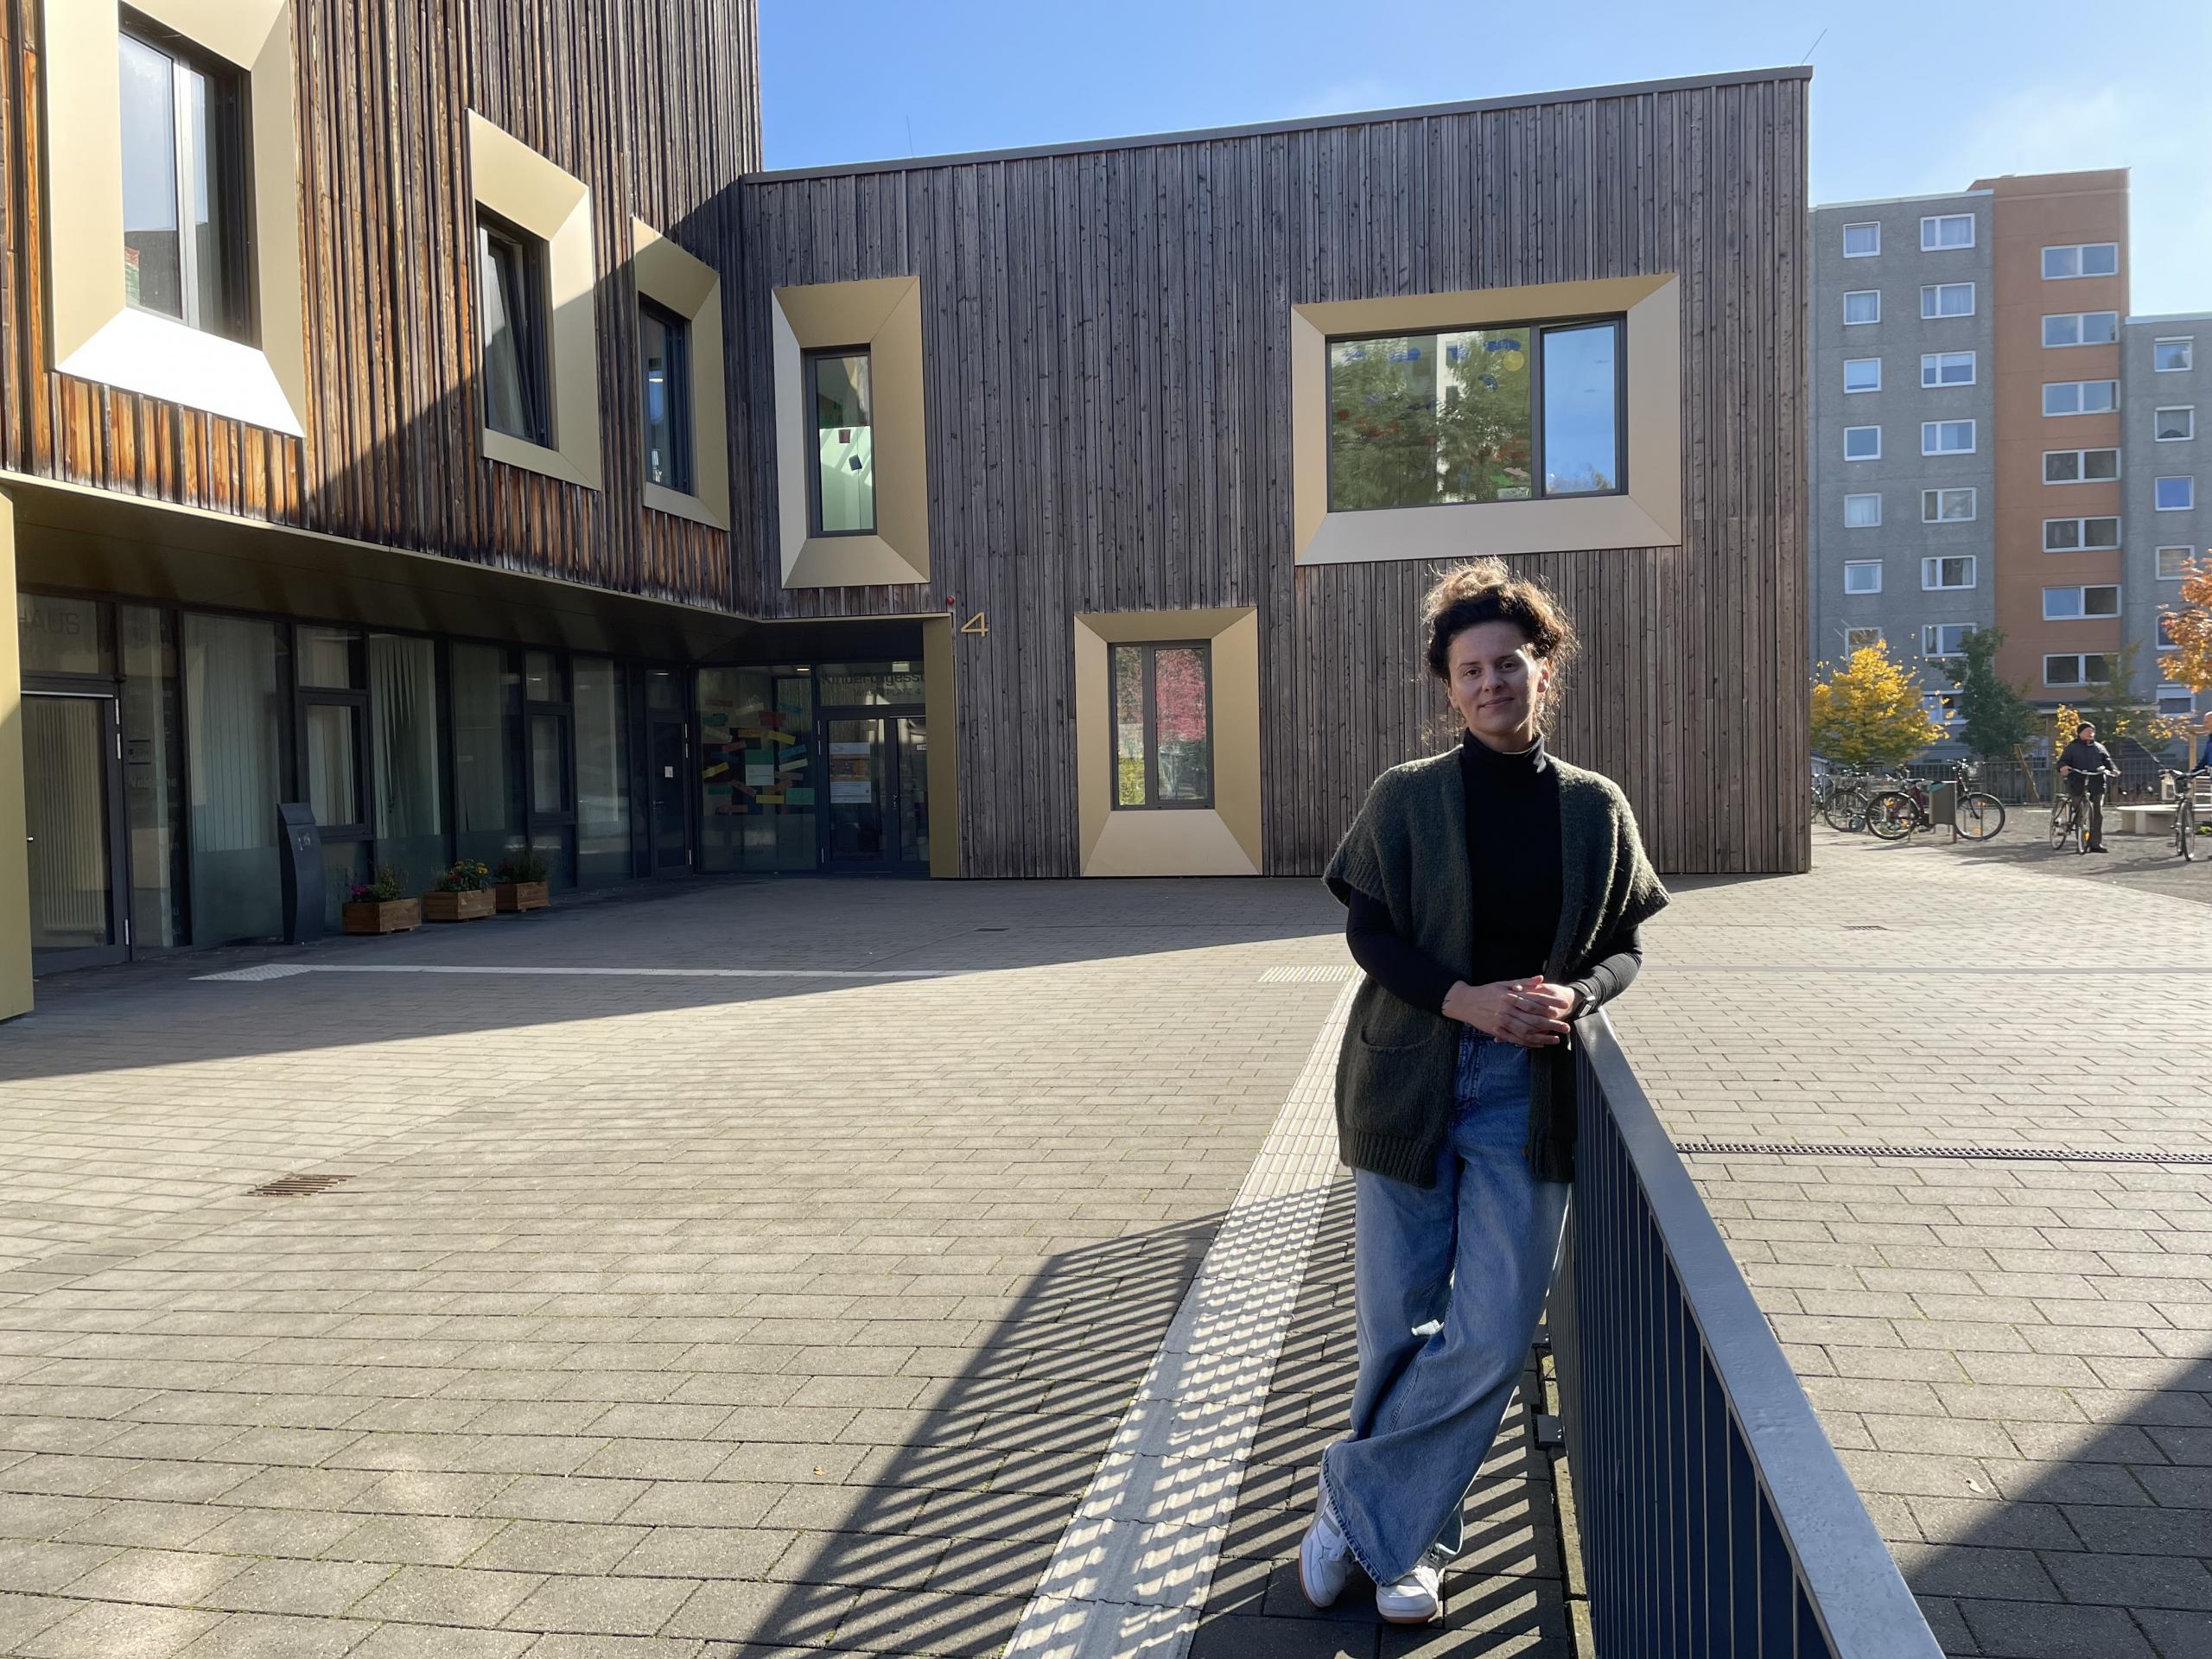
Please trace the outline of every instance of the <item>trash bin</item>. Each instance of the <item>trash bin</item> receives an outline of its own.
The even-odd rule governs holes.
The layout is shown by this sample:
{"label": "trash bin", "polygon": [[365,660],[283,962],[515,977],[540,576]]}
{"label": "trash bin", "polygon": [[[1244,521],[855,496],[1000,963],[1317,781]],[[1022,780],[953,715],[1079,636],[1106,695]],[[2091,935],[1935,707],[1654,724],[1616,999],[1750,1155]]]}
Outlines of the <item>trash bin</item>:
{"label": "trash bin", "polygon": [[1935,827],[1947,827],[1955,830],[1958,787],[1956,782],[1940,782],[1932,786],[1929,801],[1930,824]]}
{"label": "trash bin", "polygon": [[319,940],[325,929],[324,864],[320,831],[309,804],[292,803],[279,805],[283,925],[283,940],[289,945]]}

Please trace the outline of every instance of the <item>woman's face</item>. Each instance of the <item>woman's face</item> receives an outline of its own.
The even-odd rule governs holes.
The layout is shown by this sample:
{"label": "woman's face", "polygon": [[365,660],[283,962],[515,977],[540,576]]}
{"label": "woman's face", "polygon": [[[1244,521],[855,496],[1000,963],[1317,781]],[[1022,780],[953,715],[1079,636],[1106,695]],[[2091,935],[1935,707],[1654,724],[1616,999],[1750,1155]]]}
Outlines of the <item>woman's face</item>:
{"label": "woman's face", "polygon": [[1508,751],[1525,748],[1535,741],[1536,725],[1551,675],[1550,665],[1533,656],[1528,639],[1515,623],[1494,620],[1460,631],[1451,641],[1448,657],[1450,700],[1469,731],[1492,747]]}

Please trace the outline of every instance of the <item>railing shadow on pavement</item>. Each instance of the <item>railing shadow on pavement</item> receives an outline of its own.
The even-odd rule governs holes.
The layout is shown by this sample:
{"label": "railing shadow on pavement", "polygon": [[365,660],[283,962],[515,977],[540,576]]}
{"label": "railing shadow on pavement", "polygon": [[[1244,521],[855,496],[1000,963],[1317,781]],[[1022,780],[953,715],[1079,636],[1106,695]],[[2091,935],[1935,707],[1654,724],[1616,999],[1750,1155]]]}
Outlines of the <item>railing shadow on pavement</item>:
{"label": "railing shadow on pavement", "polygon": [[1567,1260],[1554,1291],[1550,1310],[1594,1640],[1605,1659],[1659,1654],[1716,1659],[1937,1659],[1941,1650],[1603,1014],[1580,1027],[1577,1169]]}

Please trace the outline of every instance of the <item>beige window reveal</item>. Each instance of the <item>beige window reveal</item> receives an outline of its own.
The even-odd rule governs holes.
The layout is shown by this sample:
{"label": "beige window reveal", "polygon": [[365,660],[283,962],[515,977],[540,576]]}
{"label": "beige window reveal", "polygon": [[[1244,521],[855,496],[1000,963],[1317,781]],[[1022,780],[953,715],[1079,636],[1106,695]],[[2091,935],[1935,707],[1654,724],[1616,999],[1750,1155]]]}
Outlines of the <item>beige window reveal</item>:
{"label": "beige window reveal", "polygon": [[[1262,863],[1257,620],[1255,609],[1243,607],[1185,611],[1081,613],[1073,618],[1081,871],[1084,876],[1258,874]],[[1111,646],[1125,643],[1205,641],[1210,658],[1210,804],[1173,810],[1116,810]]]}
{"label": "beige window reveal", "polygon": [[632,219],[634,277],[639,293],[688,321],[690,429],[693,490],[682,493],[648,481],[642,486],[645,506],[726,530],[729,522],[728,469],[721,295],[719,277],[712,269],[640,221]]}
{"label": "beige window reveal", "polygon": [[[1290,308],[1295,561],[1304,564],[1678,545],[1681,540],[1681,413],[1679,283],[1673,276],[1662,275],[1295,305]],[[1624,493],[1487,502],[1332,512],[1329,499],[1330,419],[1327,380],[1328,341],[1348,336],[1420,333],[1607,315],[1625,316]]]}
{"label": "beige window reveal", "polygon": [[306,402],[291,0],[134,0],[132,10],[242,73],[251,136],[248,245],[253,321],[247,340],[229,339],[129,304],[126,296],[118,61],[121,11],[113,0],[54,0],[44,7],[47,266],[54,363],[60,372],[300,436]]}
{"label": "beige window reveal", "polygon": [[[493,429],[479,417],[481,448],[486,457],[593,489],[602,487],[590,193],[582,181],[471,110],[467,119],[474,203],[543,244],[551,443],[543,446]],[[482,366],[471,365],[472,391]]]}
{"label": "beige window reveal", "polygon": [[[779,288],[773,292],[774,360],[781,581],[785,588],[920,583],[930,580],[930,550],[920,303],[918,277],[897,277]],[[812,532],[812,473],[821,460],[821,446],[805,392],[809,354],[830,351],[866,352],[871,408],[868,464],[872,468],[874,526],[869,530],[823,535]]]}

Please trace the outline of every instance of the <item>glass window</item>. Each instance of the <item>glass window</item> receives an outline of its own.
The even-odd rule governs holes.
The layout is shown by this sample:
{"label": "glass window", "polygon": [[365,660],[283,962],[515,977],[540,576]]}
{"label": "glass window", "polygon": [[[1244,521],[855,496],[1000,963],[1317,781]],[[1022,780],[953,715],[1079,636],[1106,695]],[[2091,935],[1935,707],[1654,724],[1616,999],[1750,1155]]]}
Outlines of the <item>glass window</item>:
{"label": "glass window", "polygon": [[529,716],[529,753],[531,810],[535,816],[561,817],[569,812],[562,716],[556,713],[537,712]]}
{"label": "glass window", "polygon": [[813,533],[826,535],[870,533],[875,528],[875,483],[873,468],[871,362],[865,350],[810,354],[805,363],[805,384],[817,442],[816,465],[811,476]]}
{"label": "glass window", "polygon": [[1876,221],[1845,225],[1842,229],[1844,257],[1866,257],[1878,255],[1880,249],[1880,225]]}
{"label": "glass window", "polygon": [[2113,448],[2044,452],[2043,477],[2046,484],[2114,480],[2120,474],[2120,451]]}
{"label": "glass window", "polygon": [[[2173,691],[2160,690],[2158,699],[2158,712],[2164,716],[2187,715],[2194,712],[2194,696],[2187,690]],[[2161,639],[2164,636],[2164,620],[2161,617]],[[2162,644],[2160,649],[2168,648]]]}
{"label": "glass window", "polygon": [[488,429],[530,443],[548,447],[554,442],[550,416],[548,345],[543,244],[515,226],[480,210],[477,226],[484,419]]}
{"label": "glass window", "polygon": [[1845,648],[1847,654],[1853,654],[1863,649],[1878,649],[1885,645],[1884,631],[1879,627],[1848,627],[1845,632]]}
{"label": "glass window", "polygon": [[367,638],[373,786],[374,863],[400,871],[410,893],[421,890],[447,862],[440,771],[442,717],[434,642],[423,638],[378,633]]}
{"label": "glass window", "polygon": [[107,607],[99,601],[18,593],[20,671],[25,675],[83,675],[109,677],[115,671]]}
{"label": "glass window", "polygon": [[2118,268],[2117,246],[2115,243],[2047,246],[2042,250],[2043,276],[2047,280],[2115,275]]}
{"label": "glass window", "polygon": [[2117,407],[2117,382],[2109,380],[2045,384],[2043,388],[2043,413],[2049,416],[2108,412]]}
{"label": "glass window", "polygon": [[298,683],[302,688],[361,690],[360,636],[351,630],[302,624],[295,629],[295,650]]}
{"label": "glass window", "polygon": [[646,482],[683,493],[693,493],[690,427],[691,396],[688,321],[650,300],[639,300],[644,393],[645,476]]}
{"label": "glass window", "polygon": [[1847,527],[1856,528],[1878,527],[1882,522],[1882,496],[1878,493],[1847,494],[1844,498],[1844,521]]}
{"label": "glass window", "polygon": [[1924,625],[1922,630],[1922,655],[1930,658],[1955,657],[1961,652],[1965,638],[1974,630],[1969,624]]}
{"label": "glass window", "polygon": [[2044,620],[2076,620],[2082,615],[2082,588],[2077,586],[2047,587],[2043,589],[2043,615]]}
{"label": "glass window", "polygon": [[1923,251],[1970,248],[1975,245],[1974,221],[1971,214],[1924,216],[1921,220],[1921,244]]}
{"label": "glass window", "polygon": [[1211,804],[1210,645],[1203,643],[1118,644],[1111,647],[1110,682],[1114,726],[1115,804],[1116,808],[1196,807]]}
{"label": "glass window", "polygon": [[1970,351],[1923,354],[1921,360],[1921,382],[1923,387],[1930,388],[1973,385],[1976,378],[1976,353]]}
{"label": "glass window", "polygon": [[1971,454],[1975,448],[1975,422],[1968,421],[1924,422],[1922,426],[1923,454],[1928,455]]}
{"label": "glass window", "polygon": [[1924,590],[1938,590],[1971,588],[1975,585],[1976,561],[1974,556],[1940,556],[1923,559],[1923,585]]}
{"label": "glass window", "polygon": [[1881,385],[1881,363],[1878,358],[1846,359],[1844,365],[1844,391],[1847,393],[1878,391]]}
{"label": "glass window", "polygon": [[523,682],[525,697],[531,702],[564,702],[568,700],[566,684],[558,658],[551,652],[527,651],[524,654]]}
{"label": "glass window", "polygon": [[1923,492],[1923,523],[1964,522],[1974,520],[1977,512],[1977,491],[1973,487],[1926,490]]}
{"label": "glass window", "polygon": [[1882,564],[1878,562],[1847,562],[1844,566],[1844,590],[1848,594],[1877,594],[1882,591]]}
{"label": "glass window", "polygon": [[1880,428],[1876,425],[1847,427],[1844,429],[1845,457],[1846,461],[1860,461],[1878,459],[1880,454]]}
{"label": "glass window", "polygon": [[2157,574],[2158,580],[2182,580],[2189,574],[2188,568],[2194,550],[2190,546],[2164,546],[2156,550]]}
{"label": "glass window", "polygon": [[2158,478],[2154,484],[2155,508],[2159,511],[2185,511],[2194,509],[2194,477],[2188,474]]}
{"label": "glass window", "polygon": [[359,826],[365,823],[359,797],[359,711],[348,703],[310,702],[303,707],[304,750],[302,760],[308,798],[317,823],[325,832]]}
{"label": "glass window", "polygon": [[1622,486],[1619,390],[1621,323],[1607,323],[1544,328],[1541,344],[1543,410],[1542,452],[1543,492],[1546,497],[1612,493]]}
{"label": "glass window", "polygon": [[697,671],[696,694],[702,752],[699,766],[701,863],[709,871],[811,870],[818,864],[814,749],[816,697],[813,682],[804,669],[707,668]]}
{"label": "glass window", "polygon": [[2055,685],[2069,685],[2082,683],[2082,660],[2078,655],[2046,655],[2044,658],[2044,679],[2046,683]]}
{"label": "glass window", "polygon": [[282,787],[280,670],[276,626],[268,621],[188,613],[183,619],[187,750],[188,764],[192,943],[201,946],[274,935],[282,926],[276,813]]}
{"label": "glass window", "polygon": [[[1332,341],[1329,347],[1330,503],[1332,512],[1528,499],[1537,494],[1532,457],[1532,388],[1539,331],[1528,325],[1508,325],[1485,329]],[[1569,414],[1587,424],[1602,417],[1602,410],[1586,408]]]}
{"label": "glass window", "polygon": [[133,944],[140,950],[179,946],[186,943],[184,838],[185,793],[181,769],[182,709],[177,671],[176,630],[171,613],[152,607],[121,604],[115,610],[124,674],[121,697],[126,813],[130,835]]}
{"label": "glass window", "polygon": [[2154,371],[2161,372],[2186,371],[2191,368],[2193,361],[2193,337],[2158,339],[2154,342]]}
{"label": "glass window", "polygon": [[2178,649],[2178,644],[2172,635],[2171,626],[2171,619],[2169,613],[2161,612],[2155,614],[2155,649],[2158,652],[2166,652]]}
{"label": "glass window", "polygon": [[[520,758],[514,737],[515,708],[520,681],[504,647],[456,641],[449,648],[454,716],[456,838],[458,856],[493,866],[523,844]],[[427,871],[410,871],[410,875],[428,875]]]}
{"label": "glass window", "polygon": [[2154,415],[2154,435],[2157,441],[2166,442],[2189,440],[2194,436],[2194,406],[2177,406],[2156,409]]}
{"label": "glass window", "polygon": [[1878,322],[1880,316],[1880,294],[1878,290],[1848,291],[1843,296],[1844,309],[1844,322],[1847,325],[1868,324]]}
{"label": "glass window", "polygon": [[118,36],[124,296],[129,303],[208,332],[243,339],[251,330],[251,302],[245,262],[245,175],[242,77],[227,67],[189,52],[179,38],[149,27]]}
{"label": "glass window", "polygon": [[574,664],[576,767],[576,830],[578,880],[620,879],[632,874],[631,793],[626,755],[625,675],[621,665],[605,659],[577,658]]}
{"label": "glass window", "polygon": [[2043,319],[2043,344],[2046,348],[2115,343],[2118,337],[2118,313],[2112,311],[2046,315]]}
{"label": "glass window", "polygon": [[1925,319],[1961,317],[1973,315],[1974,308],[1974,286],[1970,283],[1925,285],[1921,289],[1921,315]]}
{"label": "glass window", "polygon": [[2044,519],[2044,550],[2103,550],[2119,547],[2120,519],[2116,517],[2091,517],[2075,518]]}

